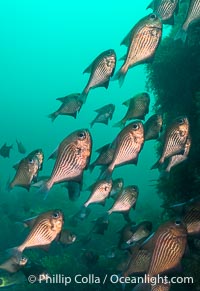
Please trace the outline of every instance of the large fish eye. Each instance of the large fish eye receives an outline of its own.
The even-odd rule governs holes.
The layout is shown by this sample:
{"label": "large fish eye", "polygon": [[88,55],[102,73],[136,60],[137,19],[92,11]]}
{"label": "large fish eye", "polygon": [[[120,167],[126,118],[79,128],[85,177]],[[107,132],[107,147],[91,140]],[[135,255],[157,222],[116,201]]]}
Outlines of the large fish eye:
{"label": "large fish eye", "polygon": [[60,216],[59,212],[55,212],[52,214],[52,218],[56,218],[55,219],[60,217]]}
{"label": "large fish eye", "polygon": [[176,226],[180,226],[181,225],[181,221],[180,220],[176,220],[175,223]]}
{"label": "large fish eye", "polygon": [[108,186],[105,186],[104,190],[107,191],[108,191],[109,187],[108,189]]}
{"label": "large fish eye", "polygon": [[136,123],[133,124],[133,129],[137,130],[139,127],[140,126]]}
{"label": "large fish eye", "polygon": [[157,19],[157,18],[156,14],[151,14],[150,17],[150,19],[155,20],[153,19]]}
{"label": "large fish eye", "polygon": [[178,123],[181,124],[185,123],[184,122],[184,120],[185,119],[182,118],[178,119]]}
{"label": "large fish eye", "polygon": [[84,140],[86,137],[86,135],[84,131],[78,133],[78,138],[82,140]]}

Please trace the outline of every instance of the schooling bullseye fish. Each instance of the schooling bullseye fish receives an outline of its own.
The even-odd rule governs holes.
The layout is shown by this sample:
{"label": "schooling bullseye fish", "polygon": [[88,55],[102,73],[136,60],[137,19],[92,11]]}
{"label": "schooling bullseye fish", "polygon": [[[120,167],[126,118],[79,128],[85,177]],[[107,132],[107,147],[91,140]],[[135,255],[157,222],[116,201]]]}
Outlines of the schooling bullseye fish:
{"label": "schooling bullseye fish", "polygon": [[184,42],[186,41],[187,35],[188,30],[193,23],[199,21],[200,19],[200,1],[198,0],[190,0],[190,2],[186,17],[186,18],[181,28],[178,32],[175,37],[175,40],[180,39]]}
{"label": "schooling bullseye fish", "polygon": [[29,191],[32,181],[37,180],[38,172],[40,168],[40,166],[38,158],[36,156],[28,155],[26,158],[22,159],[20,163],[17,165],[15,165],[16,169],[16,173],[15,176],[11,182],[10,181],[9,188],[10,190],[14,188],[15,186],[19,186],[25,188]]}
{"label": "schooling bullseye fish", "polygon": [[72,133],[63,140],[58,147],[56,161],[50,177],[46,182],[44,182],[40,190],[47,193],[52,187],[56,183],[73,180],[82,183],[82,177],[84,169],[88,166],[90,158],[92,147],[92,139],[90,134],[87,129],[81,129],[83,130],[78,130]]}
{"label": "schooling bullseye fish", "polygon": [[132,67],[142,63],[147,63],[154,55],[161,39],[162,33],[162,23],[160,19],[156,14],[153,13],[141,19],[132,29],[129,33],[124,39],[121,44],[127,46],[128,48],[127,54],[122,58],[124,62],[122,66],[119,70],[114,77],[114,80],[119,80],[120,87],[122,85],[125,77],[129,69]]}
{"label": "schooling bullseye fish", "polygon": [[144,131],[142,122],[138,121],[136,121],[127,125],[118,135],[110,147],[114,149],[114,155],[112,161],[109,165],[105,172],[104,171],[103,176],[107,176],[107,177],[111,176],[113,171],[116,166],[119,166],[125,164],[130,164],[132,163],[137,164],[139,154],[142,148],[144,141]]}
{"label": "schooling bullseye fish", "polygon": [[41,247],[47,247],[57,238],[60,233],[61,232],[64,221],[64,217],[62,211],[58,210],[52,210],[47,212],[43,213],[38,216],[28,220],[24,221],[24,224],[31,227],[31,230],[29,234],[25,240],[21,245],[10,250],[9,250],[19,261],[21,258],[21,256],[23,252],[26,248]]}
{"label": "schooling bullseye fish", "polygon": [[106,105],[94,111],[98,112],[97,113],[97,114],[96,118],[90,123],[91,127],[96,123],[102,123],[108,125],[109,120],[111,120],[115,109],[115,105],[113,104],[109,104],[107,105]]}
{"label": "schooling bullseye fish", "polygon": [[13,147],[13,145],[9,146],[7,146],[6,142],[0,149],[0,155],[5,158],[10,156],[10,151]]}
{"label": "schooling bullseye fish", "polygon": [[99,87],[104,87],[107,89],[109,85],[110,79],[113,76],[116,64],[116,55],[114,50],[110,49],[101,53],[92,63],[90,66],[85,69],[84,73],[90,73],[90,77],[87,84],[82,93],[79,99],[80,100],[84,103],[85,103],[88,94],[90,90],[91,89]]}
{"label": "schooling bullseye fish", "polygon": [[144,133],[145,141],[149,140],[158,139],[160,131],[161,131],[163,122],[161,115],[155,114],[154,114],[145,122],[144,127]]}
{"label": "schooling bullseye fish", "polygon": [[153,0],[146,9],[151,8],[152,8],[154,13],[160,17],[162,21],[163,24],[169,24],[173,25],[174,23],[174,16],[175,12],[177,14],[178,12],[179,0]]}
{"label": "schooling bullseye fish", "polygon": [[149,110],[150,98],[148,93],[140,93],[136,95],[123,103],[123,105],[128,106],[128,109],[125,115],[120,122],[117,123],[113,126],[115,127],[119,127],[123,128],[125,125],[127,121],[134,119],[140,119],[144,120],[145,119],[145,115],[148,114]]}
{"label": "schooling bullseye fish", "polygon": [[80,94],[78,93],[73,93],[75,94],[71,94],[64,97],[59,98],[55,99],[58,100],[62,102],[61,106],[56,111],[49,115],[47,116],[52,119],[52,123],[59,115],[68,115],[73,117],[76,119],[77,114],[80,110],[82,106],[82,103],[80,99],[79,101]]}
{"label": "schooling bullseye fish", "polygon": [[187,117],[185,116],[181,116],[179,117],[178,117],[174,120],[172,122],[167,128],[164,137],[164,143],[162,153],[160,159],[153,165],[151,169],[154,169],[158,167],[164,163],[165,159],[173,156],[179,154],[183,155],[184,154],[185,146],[186,143],[189,135],[189,122]]}

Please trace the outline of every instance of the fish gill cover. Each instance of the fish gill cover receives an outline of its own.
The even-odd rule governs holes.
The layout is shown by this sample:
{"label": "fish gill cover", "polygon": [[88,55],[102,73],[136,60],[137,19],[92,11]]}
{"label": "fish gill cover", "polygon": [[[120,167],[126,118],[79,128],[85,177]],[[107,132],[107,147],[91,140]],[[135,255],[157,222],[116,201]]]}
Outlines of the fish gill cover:
{"label": "fish gill cover", "polygon": [[[1,147],[0,151],[1,175],[0,180],[1,198],[0,209],[1,213],[0,274],[0,287],[12,287],[16,290],[87,290],[121,290],[121,284],[114,284],[108,279],[103,286],[104,275],[121,274],[149,274],[156,263],[158,274],[184,276],[194,276],[194,284],[166,285],[167,290],[196,290],[200,289],[199,274],[200,243],[198,238],[200,230],[199,186],[200,182],[199,144],[200,108],[200,63],[199,48],[200,44],[199,29],[200,0],[174,1],[168,11],[169,22],[162,19],[169,1],[159,0],[152,5],[147,1],[108,2],[104,0],[97,4],[91,1],[68,2],[64,1],[20,1],[5,2],[1,5],[0,20],[2,29],[1,44],[1,107]],[[168,239],[168,248],[176,239],[177,252],[169,265],[165,256],[158,265],[157,253],[162,254],[168,249],[158,235],[160,230]],[[148,231],[149,242],[142,239],[142,233],[135,234],[142,222],[152,225],[155,236],[151,239],[152,231]],[[73,279],[66,287],[60,277],[54,284],[44,283],[50,277],[55,279],[56,273]],[[150,102],[129,102],[143,93],[150,97]],[[90,278],[89,283],[77,284],[74,279],[77,274]],[[123,61],[126,66],[126,79],[118,73]],[[124,116],[128,117],[122,129],[115,126]],[[134,237],[134,241],[126,253],[120,244],[127,247],[129,240]],[[174,229],[173,238],[168,237],[167,224]],[[93,170],[91,165],[99,155],[103,155]],[[179,271],[170,266],[182,263],[183,268]],[[89,198],[96,198],[88,207],[83,206]],[[101,179],[105,181],[97,191],[95,187]],[[125,288],[131,291],[136,284],[127,284]],[[137,285],[136,290],[151,290],[146,287]],[[45,187],[52,179],[55,183],[51,188]],[[109,211],[113,206],[118,210],[111,215]],[[30,284],[29,277],[34,276],[35,284]],[[112,191],[107,185],[112,180]],[[123,182],[119,185],[113,182],[118,180]],[[189,247],[190,253],[183,257]],[[114,79],[121,82],[122,88]],[[91,277],[97,277],[96,283]],[[172,253],[167,252],[168,259]],[[187,247],[185,236],[187,232]]]}

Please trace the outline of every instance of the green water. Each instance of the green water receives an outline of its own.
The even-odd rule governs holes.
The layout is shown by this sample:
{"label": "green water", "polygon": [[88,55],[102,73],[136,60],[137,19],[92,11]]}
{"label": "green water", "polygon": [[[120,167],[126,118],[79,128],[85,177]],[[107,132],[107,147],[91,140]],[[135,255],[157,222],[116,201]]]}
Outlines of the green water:
{"label": "green water", "polygon": [[[65,0],[51,1],[2,1],[0,12],[1,39],[0,50],[0,99],[0,111],[1,129],[0,142],[3,146],[5,142],[15,145],[8,160],[0,157],[0,173],[2,210],[0,250],[12,247],[23,241],[24,235],[14,223],[46,210],[57,207],[62,209],[65,213],[66,218],[65,227],[69,229],[68,217],[76,212],[90,194],[84,192],[78,201],[70,202],[65,191],[59,186],[55,186],[50,192],[46,201],[34,190],[28,192],[22,188],[15,188],[8,194],[5,189],[8,178],[13,176],[15,172],[12,166],[23,157],[17,151],[16,138],[22,141],[28,153],[37,148],[42,148],[46,158],[44,164],[42,175],[50,175],[54,163],[46,160],[64,137],[73,131],[80,128],[89,128],[89,124],[96,115],[94,110],[109,103],[113,103],[117,106],[113,118],[108,126],[101,124],[95,124],[91,131],[93,139],[93,149],[92,160],[96,157],[94,153],[96,149],[113,140],[120,130],[111,126],[122,118],[126,111],[122,103],[136,94],[145,90],[146,75],[145,66],[141,65],[129,70],[123,86],[119,88],[118,82],[110,82],[109,89],[99,88],[90,91],[86,103],[81,110],[76,119],[68,116],[59,116],[54,123],[46,116],[56,110],[60,104],[56,98],[75,92],[82,92],[88,79],[88,75],[81,74],[85,68],[103,51],[111,48],[115,50],[118,59],[126,53],[126,47],[120,47],[120,42],[138,20],[149,13],[146,8],[150,1],[107,1],[103,0],[99,2],[89,1],[73,1],[69,3]],[[157,225],[160,214],[159,206],[161,202],[151,180],[157,178],[158,172],[149,170],[156,159],[155,150],[155,141],[149,141],[144,147],[140,155],[138,165],[124,166],[115,170],[113,177],[115,178],[123,176],[126,185],[131,184],[138,185],[140,192],[136,210],[130,214],[134,221],[149,219]],[[95,239],[91,249],[98,245],[98,249],[103,255],[105,244],[108,248],[117,244],[116,230],[124,224],[122,216],[113,214],[109,233]],[[90,221],[106,210],[111,203],[109,201],[105,209],[98,205],[93,207],[91,216],[87,221],[82,223],[76,232],[83,234],[90,228]],[[80,252],[80,246],[75,245],[64,250],[66,256],[72,256],[78,262],[76,266],[79,273],[82,265],[75,256]],[[93,173],[85,172],[83,184],[88,186],[95,181],[99,173],[96,168]],[[59,249],[48,253],[48,256],[58,256],[58,265],[64,254]],[[71,260],[66,259],[66,272],[70,272]],[[154,104],[154,98],[151,93],[151,109]],[[40,255],[35,251],[34,255],[39,262]],[[59,290],[60,286],[51,286],[52,290]],[[35,290],[39,287],[29,286],[30,290]],[[24,206],[28,207],[28,211],[24,211]],[[121,66],[118,61],[117,69]]]}

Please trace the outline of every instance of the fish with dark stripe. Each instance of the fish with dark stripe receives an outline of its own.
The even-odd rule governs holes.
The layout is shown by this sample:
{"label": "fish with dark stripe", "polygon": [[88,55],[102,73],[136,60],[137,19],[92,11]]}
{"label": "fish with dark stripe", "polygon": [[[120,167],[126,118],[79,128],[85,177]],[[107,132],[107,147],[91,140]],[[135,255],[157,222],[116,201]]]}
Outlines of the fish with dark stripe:
{"label": "fish with dark stripe", "polygon": [[145,122],[144,127],[144,135],[145,141],[149,140],[158,139],[160,131],[161,131],[163,122],[162,117],[161,115],[155,114],[154,114]]}
{"label": "fish with dark stripe", "polygon": [[186,18],[181,28],[178,32],[175,37],[175,41],[177,39],[181,39],[184,43],[186,40],[187,36],[187,32],[190,26],[195,22],[200,20],[200,1],[198,0],[190,0],[189,8],[188,9]]}
{"label": "fish with dark stripe", "polygon": [[153,0],[147,8],[152,8],[154,13],[158,15],[161,19],[164,25],[165,24],[169,24],[173,25],[174,23],[174,14],[177,13],[178,13],[179,0]]}
{"label": "fish with dark stripe", "polygon": [[90,73],[90,77],[87,84],[82,93],[79,99],[80,100],[84,103],[85,103],[88,94],[90,90],[91,89],[99,87],[104,87],[107,89],[109,85],[110,79],[114,73],[115,68],[116,64],[116,55],[114,50],[110,49],[101,53],[92,63],[90,66],[85,69],[84,73]]}
{"label": "fish with dark stripe", "polygon": [[184,154],[185,145],[187,141],[189,134],[189,122],[187,117],[185,116],[181,116],[172,121],[172,123],[167,127],[164,138],[164,144],[161,156],[159,160],[153,165],[151,169],[154,169],[158,167],[164,163],[165,159],[178,154]]}
{"label": "fish with dark stripe", "polygon": [[154,55],[157,48],[161,39],[162,31],[162,23],[160,19],[157,15],[153,13],[141,19],[132,29],[122,42],[121,45],[124,45],[128,47],[128,51],[126,55],[121,59],[124,59],[124,63],[120,69],[114,77],[115,80],[119,80],[120,87],[122,85],[127,72],[130,68],[139,64],[148,62]]}
{"label": "fish with dark stripe", "polygon": [[31,227],[31,230],[29,234],[25,240],[21,245],[10,250],[10,252],[14,254],[14,256],[20,260],[22,254],[24,250],[28,248],[39,247],[48,247],[51,243],[51,242],[55,240],[59,234],[61,232],[64,221],[64,217],[62,211],[58,210],[53,210],[43,213],[38,216],[28,220],[24,221],[25,224]]}
{"label": "fish with dark stripe", "polygon": [[72,133],[63,140],[59,146],[57,152],[57,156],[56,160],[51,176],[48,181],[43,184],[41,191],[47,193],[55,183],[66,181],[73,180],[77,181],[81,183],[82,181],[82,177],[84,169],[88,166],[91,153],[92,141],[91,136],[88,130],[82,129],[83,130],[78,130]]}

